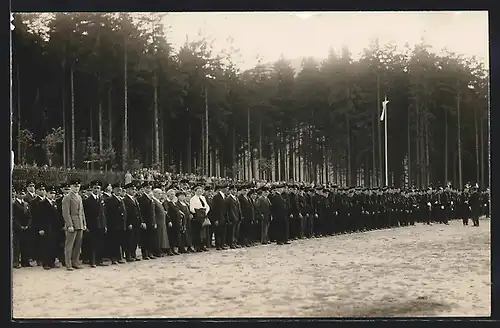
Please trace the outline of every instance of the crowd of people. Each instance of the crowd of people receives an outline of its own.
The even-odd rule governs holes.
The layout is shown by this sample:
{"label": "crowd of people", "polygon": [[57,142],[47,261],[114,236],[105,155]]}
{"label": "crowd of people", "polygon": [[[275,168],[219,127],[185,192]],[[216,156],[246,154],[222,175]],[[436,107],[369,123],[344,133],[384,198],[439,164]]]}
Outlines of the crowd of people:
{"label": "crowd of people", "polygon": [[143,260],[152,260],[166,256],[241,248],[274,242],[279,245],[290,244],[291,240],[326,237],[341,234],[422,224],[448,224],[449,220],[460,219],[465,227],[471,218],[473,226],[479,226],[479,216],[489,216],[489,190],[482,191],[476,186],[468,186],[460,191],[450,187],[422,190],[390,188],[346,188],[333,185],[319,185],[300,183],[245,183],[222,180],[215,181],[180,179],[134,179],[126,176],[124,184],[104,184],[99,180],[83,186],[77,178],[57,187],[28,181],[24,186],[13,185],[13,268],[40,266],[47,270],[63,266],[68,270],[80,269],[87,265],[92,267],[123,264]]}

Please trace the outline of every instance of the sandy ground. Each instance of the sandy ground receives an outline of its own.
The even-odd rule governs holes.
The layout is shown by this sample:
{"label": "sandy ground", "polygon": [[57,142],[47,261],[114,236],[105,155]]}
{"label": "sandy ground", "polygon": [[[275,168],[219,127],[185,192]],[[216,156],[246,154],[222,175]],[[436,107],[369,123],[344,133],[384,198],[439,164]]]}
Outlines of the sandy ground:
{"label": "sandy ground", "polygon": [[278,317],[282,316],[325,317],[360,316],[490,316],[490,220],[481,219],[481,227],[464,226],[456,220],[449,225],[417,226],[298,241],[283,246],[271,245],[242,249],[191,254],[93,269],[87,266],[82,270],[68,272],[62,268],[46,271],[39,267],[13,270],[13,318],[55,318],[194,317]]}

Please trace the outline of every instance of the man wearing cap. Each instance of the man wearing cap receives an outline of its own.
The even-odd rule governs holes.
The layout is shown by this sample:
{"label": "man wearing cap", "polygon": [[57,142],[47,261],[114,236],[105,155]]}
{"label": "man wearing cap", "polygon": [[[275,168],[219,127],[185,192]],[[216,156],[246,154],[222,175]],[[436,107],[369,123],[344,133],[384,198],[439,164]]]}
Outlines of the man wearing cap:
{"label": "man wearing cap", "polygon": [[57,256],[58,236],[60,226],[59,217],[59,211],[55,200],[56,194],[55,188],[52,186],[46,186],[44,191],[39,191],[42,197],[37,206],[37,211],[33,221],[34,230],[38,233],[39,237],[40,259],[44,269],[49,270],[47,269],[55,268],[55,260]]}
{"label": "man wearing cap", "polygon": [[225,202],[226,196],[225,186],[219,185],[215,187],[216,192],[212,198],[212,209],[211,211],[213,223],[215,230],[215,242],[216,250],[221,250],[227,248],[224,244],[225,244],[226,232],[227,225],[226,221],[227,219]]}
{"label": "man wearing cap", "polygon": [[251,224],[254,219],[255,214],[253,205],[250,200],[248,196],[249,186],[241,186],[240,191],[238,198],[240,204],[241,212],[241,218],[239,240],[239,244],[244,247],[250,246]]}
{"label": "man wearing cap", "polygon": [[35,184],[33,181],[29,180],[26,185],[26,190],[27,192],[24,198],[24,200],[30,204],[32,200],[36,199],[37,197],[35,190]]}
{"label": "man wearing cap", "polygon": [[471,188],[470,196],[469,197],[470,207],[471,211],[470,211],[474,227],[479,227],[479,219],[481,208],[481,201],[479,192],[477,183],[476,185]]}
{"label": "man wearing cap", "polygon": [[263,244],[268,244],[270,243],[269,239],[268,230],[271,219],[270,209],[271,205],[269,201],[266,196],[266,191],[265,187],[257,189],[257,197],[254,203],[255,205],[255,214],[258,220],[260,227],[260,242]]}
{"label": "man wearing cap", "polygon": [[112,185],[113,188],[112,195],[105,200],[105,214],[107,221],[107,236],[109,239],[109,253],[113,265],[126,263],[123,259],[123,253],[126,248],[126,239],[125,234],[126,228],[126,215],[127,215],[124,203],[122,197],[122,188],[120,183],[116,183]]}
{"label": "man wearing cap", "polygon": [[13,268],[28,267],[32,267],[29,261],[30,249],[30,241],[29,230],[32,223],[30,205],[22,199],[15,189],[13,189],[12,217],[13,223]]}
{"label": "man wearing cap", "polygon": [[272,197],[271,198],[271,213],[274,221],[276,225],[275,234],[276,232],[276,241],[278,245],[289,244],[288,239],[288,212],[287,205],[285,200],[281,194],[281,188],[274,188]]}
{"label": "man wearing cap", "polygon": [[35,222],[40,222],[40,216],[44,216],[43,215],[40,209],[40,205],[45,199],[46,187],[44,183],[37,183],[35,189],[35,197],[31,199],[30,203],[31,205],[31,211],[33,222],[33,226],[31,230],[31,251],[32,259],[35,260],[38,266],[43,266],[42,259],[43,255],[42,238],[39,232],[35,226]]}
{"label": "man wearing cap", "polygon": [[103,253],[104,237],[107,231],[107,223],[105,213],[105,208],[104,201],[100,195],[101,187],[102,185],[100,181],[95,180],[90,183],[92,189],[88,197],[83,200],[84,210],[87,223],[87,236],[83,237],[88,239],[88,252],[90,265],[94,268],[98,265],[100,266],[104,266],[103,259]]}
{"label": "man wearing cap", "polygon": [[130,262],[139,260],[136,255],[137,248],[140,242],[140,237],[142,233],[146,228],[146,225],[143,221],[139,204],[136,198],[137,190],[136,185],[132,182],[130,182],[124,186],[126,194],[123,198],[123,203],[124,201],[127,222],[126,223],[127,229],[125,233],[125,247],[126,261]]}
{"label": "man wearing cap", "polygon": [[66,240],[65,231],[65,222],[62,211],[62,200],[64,196],[68,194],[70,189],[68,183],[61,183],[59,193],[55,200],[58,211],[58,217],[57,240],[57,248],[56,253],[60,263],[65,267],[65,238]]}
{"label": "man wearing cap", "polygon": [[237,191],[237,187],[233,184],[229,189],[229,195],[226,199],[226,206],[227,226],[227,230],[226,243],[231,249],[240,248],[237,242],[239,235],[240,226],[241,218],[241,209],[239,201],[236,195]]}
{"label": "man wearing cap", "polygon": [[155,204],[152,197],[152,182],[144,182],[142,185],[142,194],[137,198],[143,222],[147,225],[141,237],[141,250],[143,259],[155,259],[160,252],[158,242],[159,240],[157,228],[157,224],[155,214]]}
{"label": "man wearing cap", "polygon": [[62,211],[65,222],[65,230],[66,234],[65,245],[65,265],[68,271],[82,268],[79,262],[83,236],[83,231],[87,229],[82,199],[80,195],[78,194],[81,183],[78,179],[73,179],[69,181],[70,191],[67,195],[63,197],[62,204]]}

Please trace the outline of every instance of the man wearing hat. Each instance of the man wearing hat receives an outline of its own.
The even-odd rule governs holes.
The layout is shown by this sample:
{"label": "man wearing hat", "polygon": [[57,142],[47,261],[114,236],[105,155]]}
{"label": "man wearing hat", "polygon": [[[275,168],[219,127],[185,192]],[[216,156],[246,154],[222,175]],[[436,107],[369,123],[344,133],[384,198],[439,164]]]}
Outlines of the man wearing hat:
{"label": "man wearing hat", "polygon": [[20,197],[19,193],[13,188],[12,221],[13,219],[13,268],[27,267],[31,267],[29,260],[30,251],[29,246],[30,241],[29,230],[32,223],[30,205]]}
{"label": "man wearing hat", "polygon": [[109,240],[109,255],[113,265],[126,263],[125,262],[122,255],[126,247],[125,239],[126,223],[126,209],[123,200],[121,196],[122,192],[121,184],[117,183],[112,185],[113,188],[112,195],[105,200],[105,214],[107,222],[107,237]]}
{"label": "man wearing hat", "polygon": [[240,248],[237,242],[239,235],[240,226],[241,218],[241,209],[239,201],[236,194],[237,192],[237,188],[234,184],[229,187],[229,196],[225,199],[226,205],[227,227],[226,234],[226,243],[231,249]]}
{"label": "man wearing hat", "polygon": [[219,185],[215,187],[215,193],[212,199],[212,209],[211,211],[213,224],[215,229],[215,242],[216,250],[220,250],[228,248],[223,244],[225,244],[227,224],[226,205],[226,193],[225,186]]}
{"label": "man wearing hat", "polygon": [[257,197],[255,201],[255,214],[258,219],[260,226],[260,242],[263,244],[270,244],[268,231],[271,218],[271,214],[270,210],[271,204],[267,197],[267,192],[265,187],[260,187],[262,188],[257,189]]}
{"label": "man wearing hat", "polygon": [[255,213],[253,204],[248,196],[249,186],[241,186],[238,198],[241,209],[241,218],[239,240],[239,244],[244,247],[250,246],[251,226]]}
{"label": "man wearing hat", "polygon": [[275,222],[275,229],[276,241],[278,245],[289,244],[288,239],[288,211],[287,204],[285,200],[281,194],[281,188],[274,188],[272,197],[270,198],[271,204],[271,213],[273,218],[273,222]]}
{"label": "man wearing hat", "polygon": [[141,234],[146,227],[141,214],[139,204],[136,198],[137,190],[136,185],[132,182],[130,182],[124,186],[126,194],[123,198],[124,205],[125,205],[127,225],[126,236],[126,247],[125,251],[126,255],[126,261],[130,262],[139,260],[136,255],[137,248],[139,244]]}
{"label": "man wearing hat", "polygon": [[35,196],[31,200],[31,210],[33,222],[33,226],[31,230],[31,237],[32,235],[31,244],[31,251],[32,259],[35,260],[38,266],[42,266],[43,249],[42,245],[43,243],[42,238],[35,226],[35,223],[45,219],[45,218],[40,219],[40,216],[43,216],[43,213],[39,205],[45,201],[46,189],[46,185],[43,183],[37,183],[35,187]]}
{"label": "man wearing hat", "polygon": [[65,238],[66,240],[65,231],[65,222],[62,211],[62,200],[64,196],[68,194],[70,189],[68,183],[62,183],[59,187],[59,194],[56,198],[55,201],[58,211],[58,218],[57,239],[57,243],[56,256],[59,260],[62,265],[65,266]]}
{"label": "man wearing hat", "polygon": [[84,209],[87,223],[87,234],[83,237],[88,239],[88,247],[89,263],[94,269],[97,265],[104,266],[103,259],[103,253],[104,237],[107,231],[107,223],[105,214],[104,201],[100,195],[102,183],[97,180],[95,180],[90,183],[91,191],[88,197],[83,200]]}
{"label": "man wearing hat", "polygon": [[475,185],[471,187],[471,191],[470,193],[469,200],[471,211],[470,211],[474,227],[479,227],[479,218],[481,210],[481,201],[478,184],[475,184]]}
{"label": "man wearing hat", "polygon": [[142,218],[146,226],[141,237],[141,250],[143,259],[155,259],[160,252],[159,238],[157,228],[158,227],[155,215],[155,205],[152,193],[152,182],[146,181],[141,185],[142,194],[137,198]]}
{"label": "man wearing hat", "polygon": [[56,192],[55,187],[51,186],[46,186],[44,192],[40,192],[40,196],[45,196],[39,202],[37,206],[37,212],[34,217],[33,224],[34,229],[38,234],[39,240],[40,260],[45,270],[55,268],[55,260],[57,256],[60,223],[59,220],[59,212],[56,201],[55,202]]}
{"label": "man wearing hat", "polygon": [[35,184],[33,181],[29,180],[28,180],[26,184],[26,190],[27,192],[24,198],[24,200],[30,204],[32,200],[36,199],[37,197],[36,193],[35,192]]}
{"label": "man wearing hat", "polygon": [[62,211],[65,222],[65,230],[66,234],[65,247],[65,265],[67,270],[69,271],[82,268],[79,261],[83,237],[83,231],[87,229],[82,199],[80,195],[78,194],[81,183],[78,179],[73,179],[69,181],[70,191],[62,200]]}

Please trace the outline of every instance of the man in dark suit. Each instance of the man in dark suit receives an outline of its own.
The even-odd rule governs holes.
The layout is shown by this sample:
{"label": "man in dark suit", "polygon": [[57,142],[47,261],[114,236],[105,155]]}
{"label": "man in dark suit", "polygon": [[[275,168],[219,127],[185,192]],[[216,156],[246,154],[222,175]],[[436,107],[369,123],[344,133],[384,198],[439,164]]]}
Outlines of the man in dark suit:
{"label": "man in dark suit", "polygon": [[59,217],[59,213],[55,199],[55,188],[52,186],[47,186],[44,192],[40,191],[42,198],[38,201],[37,210],[33,218],[33,228],[38,233],[39,241],[40,260],[44,269],[48,270],[56,267],[55,262],[57,255],[58,234],[60,226]]}
{"label": "man in dark suit", "polygon": [[137,190],[135,184],[131,182],[125,186],[126,194],[123,199],[127,215],[126,216],[126,223],[127,227],[126,234],[126,245],[125,249],[126,257],[126,261],[130,262],[140,260],[136,255],[136,251],[140,240],[141,233],[147,227],[143,221],[141,213],[139,204],[136,198]]}
{"label": "man in dark suit", "polygon": [[250,239],[251,223],[254,219],[254,214],[255,216],[253,205],[250,200],[248,196],[248,190],[249,192],[248,186],[243,186],[240,191],[238,198],[240,204],[241,210],[241,217],[242,217],[240,226],[239,243],[240,245],[245,247],[250,246]]}
{"label": "man in dark suit", "polygon": [[211,210],[210,212],[213,226],[215,227],[215,240],[216,250],[226,249],[228,247],[225,244],[227,224],[226,208],[225,204],[227,192],[225,186],[216,186],[215,189],[216,192],[212,198]]}
{"label": "man in dark suit", "polygon": [[226,238],[226,242],[231,249],[240,248],[237,242],[239,238],[241,217],[241,209],[239,201],[236,195],[237,189],[235,185],[231,185],[229,189],[229,195],[226,199],[226,214],[228,226],[226,231],[228,232]]}
{"label": "man in dark suit", "polygon": [[145,223],[146,227],[141,238],[141,247],[142,257],[145,258],[155,259],[156,258],[155,254],[159,255],[160,251],[158,242],[159,240],[156,221],[155,216],[155,204],[152,198],[152,182],[144,182],[142,185],[142,191],[141,195],[137,198],[139,205],[140,210],[143,221]]}
{"label": "man in dark suit", "polygon": [[276,240],[278,245],[289,244],[288,239],[288,211],[287,204],[285,200],[281,194],[282,189],[280,187],[276,187],[273,191],[273,195],[271,199],[271,213],[273,218],[276,222]]}
{"label": "man in dark suit", "polygon": [[121,184],[117,183],[112,185],[113,189],[112,195],[105,200],[105,214],[107,221],[107,232],[109,240],[110,253],[112,264],[121,264],[125,263],[122,257],[123,250],[126,246],[125,238],[126,224],[126,210],[121,196],[122,194]]}
{"label": "man in dark suit", "polygon": [[257,199],[257,191],[255,188],[251,188],[247,194],[254,213],[250,222],[250,235],[249,239],[252,246],[254,246],[261,242],[261,233],[260,218],[257,214],[255,208],[255,203]]}
{"label": "man in dark suit", "polygon": [[29,260],[30,250],[29,245],[30,239],[29,233],[32,222],[30,207],[29,203],[22,199],[16,189],[13,189],[12,217],[13,223],[13,268],[27,267],[31,267]]}
{"label": "man in dark suit", "polygon": [[45,187],[47,186],[43,183],[37,183],[35,189],[35,197],[31,199],[30,203],[31,207],[31,211],[33,222],[32,228],[30,232],[31,240],[31,258],[36,261],[37,265],[42,267],[43,263],[42,259],[43,257],[43,249],[42,245],[43,243],[43,239],[38,230],[35,226],[35,222],[40,215],[40,205],[45,199],[46,191]]}
{"label": "man in dark suit", "polygon": [[271,204],[267,196],[267,188],[263,187],[257,190],[257,198],[255,202],[255,215],[259,220],[261,232],[260,234],[261,240],[260,240],[262,244],[270,244],[269,237],[269,225],[271,221]]}
{"label": "man in dark suit", "polygon": [[290,221],[290,229],[289,227],[290,235],[290,239],[298,239],[300,230],[300,220],[299,213],[300,215],[299,202],[298,195],[296,187],[292,185],[289,191],[288,195],[290,207],[289,215]]}
{"label": "man in dark suit", "polygon": [[83,200],[84,209],[87,222],[87,231],[89,259],[91,267],[95,268],[97,265],[102,266],[108,265],[103,262],[103,255],[104,237],[107,232],[107,222],[105,214],[105,206],[104,201],[100,195],[102,183],[96,180],[91,182],[90,187],[91,185],[92,190],[88,197]]}

